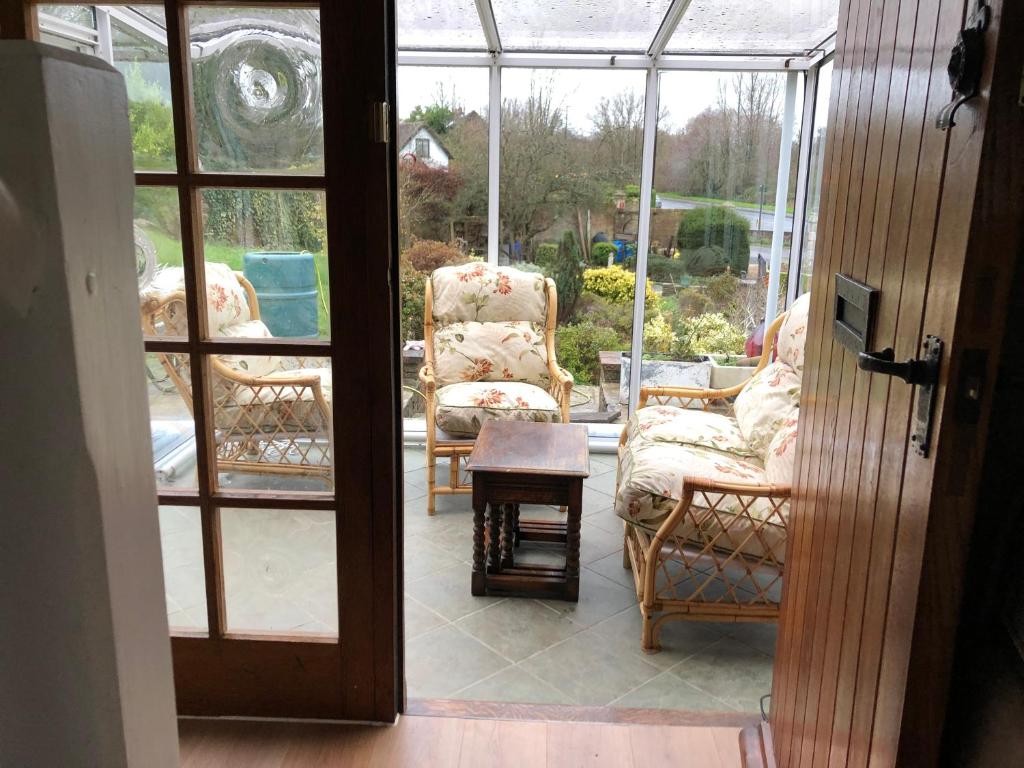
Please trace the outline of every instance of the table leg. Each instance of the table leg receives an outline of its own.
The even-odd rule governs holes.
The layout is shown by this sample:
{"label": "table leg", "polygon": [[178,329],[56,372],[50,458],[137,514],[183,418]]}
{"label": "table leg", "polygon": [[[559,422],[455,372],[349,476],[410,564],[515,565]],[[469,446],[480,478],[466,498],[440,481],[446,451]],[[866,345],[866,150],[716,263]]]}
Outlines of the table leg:
{"label": "table leg", "polygon": [[502,505],[492,503],[488,505],[488,543],[487,547],[488,557],[488,573],[500,573],[501,569],[500,544],[500,523],[501,519]]}
{"label": "table leg", "polygon": [[473,513],[473,558],[471,588],[471,595],[480,596],[486,595],[484,530],[486,503],[478,503],[474,500]]}
{"label": "table leg", "polygon": [[521,540],[520,531],[520,505],[517,503],[513,505],[513,519],[514,541],[514,548],[519,548]]}
{"label": "table leg", "polygon": [[501,509],[502,524],[501,539],[501,559],[500,563],[502,568],[510,568],[514,566],[513,548],[515,535],[514,532],[514,518],[516,505],[512,504],[500,505]]}
{"label": "table leg", "polygon": [[582,504],[582,479],[573,483],[570,489],[570,500],[567,510],[566,533],[566,599],[572,601],[578,601],[579,589]]}

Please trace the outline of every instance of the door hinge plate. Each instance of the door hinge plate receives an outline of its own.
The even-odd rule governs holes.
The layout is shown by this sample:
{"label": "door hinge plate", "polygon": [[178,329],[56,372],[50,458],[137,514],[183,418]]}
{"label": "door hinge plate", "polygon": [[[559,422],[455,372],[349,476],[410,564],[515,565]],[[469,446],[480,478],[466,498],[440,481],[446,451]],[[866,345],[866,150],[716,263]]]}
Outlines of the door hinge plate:
{"label": "door hinge plate", "polygon": [[375,102],[371,104],[371,114],[370,118],[371,132],[371,140],[376,143],[388,143],[389,139],[389,102]]}

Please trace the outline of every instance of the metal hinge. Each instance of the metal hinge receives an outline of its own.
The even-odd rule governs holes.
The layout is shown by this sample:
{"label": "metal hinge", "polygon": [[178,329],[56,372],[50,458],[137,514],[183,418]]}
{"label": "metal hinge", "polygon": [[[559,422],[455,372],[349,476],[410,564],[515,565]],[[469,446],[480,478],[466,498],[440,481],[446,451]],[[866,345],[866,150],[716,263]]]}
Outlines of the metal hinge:
{"label": "metal hinge", "polygon": [[943,131],[955,126],[954,116],[958,109],[965,103],[978,95],[982,76],[985,57],[985,32],[990,24],[991,12],[986,0],[976,0],[976,5],[965,26],[960,32],[950,55],[947,72],[952,90],[952,97],[950,103],[943,107],[936,119],[936,126]]}
{"label": "metal hinge", "polygon": [[370,117],[371,133],[371,140],[376,143],[388,143],[389,139],[389,103],[385,102],[376,102],[371,104],[371,113]]}

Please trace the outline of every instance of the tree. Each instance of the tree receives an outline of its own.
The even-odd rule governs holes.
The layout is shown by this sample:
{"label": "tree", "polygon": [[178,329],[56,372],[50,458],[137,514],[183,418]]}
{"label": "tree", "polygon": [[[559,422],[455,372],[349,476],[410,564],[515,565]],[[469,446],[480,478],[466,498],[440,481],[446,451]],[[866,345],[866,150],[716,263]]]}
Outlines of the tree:
{"label": "tree", "polygon": [[456,120],[462,114],[462,108],[455,99],[454,92],[450,97],[446,94],[444,84],[438,81],[436,88],[434,102],[426,106],[416,105],[410,113],[409,120],[415,122],[422,122],[440,136],[446,135]]}

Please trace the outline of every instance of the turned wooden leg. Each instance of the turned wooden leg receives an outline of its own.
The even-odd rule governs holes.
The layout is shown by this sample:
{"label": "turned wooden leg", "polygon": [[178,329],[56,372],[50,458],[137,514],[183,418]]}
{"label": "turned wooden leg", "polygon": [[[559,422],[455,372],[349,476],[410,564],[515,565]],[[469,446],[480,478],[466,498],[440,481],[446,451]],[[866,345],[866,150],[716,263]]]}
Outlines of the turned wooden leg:
{"label": "turned wooden leg", "polygon": [[429,517],[435,515],[436,509],[436,493],[435,489],[436,485],[436,457],[432,448],[428,446],[426,453],[426,463],[428,490],[428,495],[427,512]]}
{"label": "turned wooden leg", "polygon": [[500,573],[501,569],[500,537],[501,505],[493,504],[488,504],[488,540],[487,544],[488,560],[488,567],[487,569],[489,573]]}
{"label": "turned wooden leg", "polygon": [[514,547],[519,548],[521,539],[520,528],[520,505],[517,503],[513,505],[513,517],[514,539]]}
{"label": "turned wooden leg", "polygon": [[484,531],[486,503],[478,503],[474,498],[473,515],[473,555],[471,593],[475,596],[483,596],[486,592]]}
{"label": "turned wooden leg", "polygon": [[579,589],[582,504],[582,480],[576,480],[570,489],[570,502],[567,509],[566,532],[566,599],[572,601],[578,601]]}
{"label": "turned wooden leg", "polygon": [[515,536],[514,529],[514,510],[516,505],[509,504],[500,505],[502,526],[500,547],[501,555],[500,563],[502,568],[511,568],[514,564],[513,549]]}

